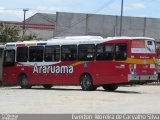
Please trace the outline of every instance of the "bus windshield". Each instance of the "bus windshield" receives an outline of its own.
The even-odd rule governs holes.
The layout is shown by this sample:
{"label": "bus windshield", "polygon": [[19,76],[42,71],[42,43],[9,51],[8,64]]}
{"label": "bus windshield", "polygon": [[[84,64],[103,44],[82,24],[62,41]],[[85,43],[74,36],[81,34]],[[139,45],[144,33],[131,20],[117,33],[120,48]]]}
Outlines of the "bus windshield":
{"label": "bus windshield", "polygon": [[151,54],[155,54],[156,52],[155,42],[152,40],[133,40],[131,46],[131,53],[144,53]]}

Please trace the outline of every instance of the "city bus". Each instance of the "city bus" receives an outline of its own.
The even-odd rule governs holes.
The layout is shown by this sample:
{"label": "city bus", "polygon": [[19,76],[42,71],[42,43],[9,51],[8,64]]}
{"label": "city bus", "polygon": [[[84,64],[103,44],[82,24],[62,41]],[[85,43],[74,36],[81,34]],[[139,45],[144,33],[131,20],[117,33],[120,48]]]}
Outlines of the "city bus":
{"label": "city bus", "polygon": [[154,39],[146,37],[113,37],[103,38],[99,36],[70,36],[72,37],[57,38],[44,41],[28,41],[12,43],[7,43],[4,48],[3,71],[3,85],[19,85],[23,88],[30,88],[35,85],[41,85],[45,88],[48,89],[55,85],[81,85],[82,90],[89,91],[96,90],[97,87],[103,87],[107,91],[113,91],[117,89],[119,85],[124,84],[147,82],[152,82],[157,80],[156,52],[155,41]]}

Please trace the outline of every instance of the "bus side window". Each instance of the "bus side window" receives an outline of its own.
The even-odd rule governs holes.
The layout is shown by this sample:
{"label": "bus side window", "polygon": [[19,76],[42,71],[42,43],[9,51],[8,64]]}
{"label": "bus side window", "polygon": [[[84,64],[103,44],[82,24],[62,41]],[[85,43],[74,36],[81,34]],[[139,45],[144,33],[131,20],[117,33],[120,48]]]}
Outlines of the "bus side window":
{"label": "bus side window", "polygon": [[94,60],[95,56],[95,45],[93,44],[82,44],[78,46],[78,60],[83,61],[90,61]]}
{"label": "bus side window", "polygon": [[96,47],[96,59],[97,61],[104,60],[104,45],[102,44],[98,44]]}
{"label": "bus side window", "polygon": [[26,47],[17,47],[17,57],[16,55],[17,62],[27,62],[28,58],[28,47],[24,46]]}
{"label": "bus side window", "polygon": [[96,49],[97,47],[96,52],[97,50],[96,55],[96,60],[99,61],[104,60],[109,61],[113,60],[114,52],[114,45],[110,44],[101,44],[97,45]]}
{"label": "bus side window", "polygon": [[126,60],[127,58],[127,44],[123,43],[121,44],[116,44],[115,49],[116,49],[115,54],[115,60]]}
{"label": "bus side window", "polygon": [[54,61],[59,61],[60,59],[60,46],[58,45],[53,45],[51,46],[47,46],[45,47],[44,60],[45,61],[49,62]]}
{"label": "bus side window", "polygon": [[112,44],[107,44],[103,47],[105,47],[104,50],[104,60],[108,60],[109,61],[113,60],[114,54],[114,45]]}
{"label": "bus side window", "polygon": [[29,48],[29,61],[32,62],[42,62],[43,60],[43,55],[44,47],[42,46],[32,46],[30,47]]}
{"label": "bus side window", "polygon": [[64,61],[73,61],[77,60],[77,45],[63,45],[61,48],[61,60]]}

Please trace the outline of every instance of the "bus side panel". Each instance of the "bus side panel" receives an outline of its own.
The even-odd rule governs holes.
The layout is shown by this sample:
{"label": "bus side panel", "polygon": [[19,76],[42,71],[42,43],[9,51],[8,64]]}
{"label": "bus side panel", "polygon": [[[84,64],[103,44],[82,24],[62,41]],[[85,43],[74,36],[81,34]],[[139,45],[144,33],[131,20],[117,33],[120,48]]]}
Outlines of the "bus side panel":
{"label": "bus side panel", "polygon": [[[34,85],[49,84],[62,84],[62,79],[60,79],[61,74],[60,76],[60,74],[52,73],[51,74],[50,70],[41,68],[44,66],[46,66],[48,65],[43,64],[45,63],[39,63],[43,65],[39,66],[35,66],[36,62],[35,64],[33,63],[35,65],[28,67],[26,67],[24,71],[25,71],[28,77],[29,83]],[[50,65],[49,66],[53,66],[52,64]]]}
{"label": "bus side panel", "polygon": [[98,62],[92,62],[90,65],[89,71],[91,71],[92,76],[93,80],[93,84],[96,85],[110,84],[117,83],[125,83],[129,81],[127,81],[128,77],[127,72],[128,65],[121,65],[124,63],[120,63],[109,61],[98,61],[100,62],[96,61]]}
{"label": "bus side panel", "polygon": [[69,73],[68,71],[68,73],[64,73],[59,75],[59,79],[63,80],[62,81],[62,84],[65,85],[76,85],[80,84],[80,75],[85,71],[83,71],[82,62],[74,61],[64,61],[66,62],[61,62],[60,66],[67,66],[65,65],[69,66],[73,66],[73,72]]}
{"label": "bus side panel", "polygon": [[3,81],[2,81],[4,85],[17,85],[17,80],[16,71],[16,67],[12,66],[13,67],[3,67]]}
{"label": "bus side panel", "polygon": [[93,79],[93,84],[98,85],[112,83],[112,77],[114,72],[113,69],[113,64],[111,62],[101,61],[97,61],[95,62],[90,64],[90,66],[89,66],[92,73]]}

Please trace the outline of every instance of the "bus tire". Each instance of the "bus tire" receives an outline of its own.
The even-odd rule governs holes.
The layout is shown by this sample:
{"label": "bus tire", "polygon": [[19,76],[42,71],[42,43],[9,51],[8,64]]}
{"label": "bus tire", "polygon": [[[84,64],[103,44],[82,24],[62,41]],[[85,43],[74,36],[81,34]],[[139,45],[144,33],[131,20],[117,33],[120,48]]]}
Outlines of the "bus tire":
{"label": "bus tire", "polygon": [[97,87],[93,85],[91,76],[87,74],[83,74],[85,75],[82,75],[80,79],[80,83],[82,90],[87,91],[91,91],[96,90]]}
{"label": "bus tire", "polygon": [[33,86],[29,85],[27,77],[25,74],[21,74],[19,77],[19,83],[22,89],[29,89]]}
{"label": "bus tire", "polygon": [[109,85],[104,85],[102,86],[104,90],[109,91],[115,91],[118,87],[118,85],[114,84],[107,84]]}
{"label": "bus tire", "polygon": [[46,84],[42,86],[46,89],[51,89],[53,85],[49,84]]}

